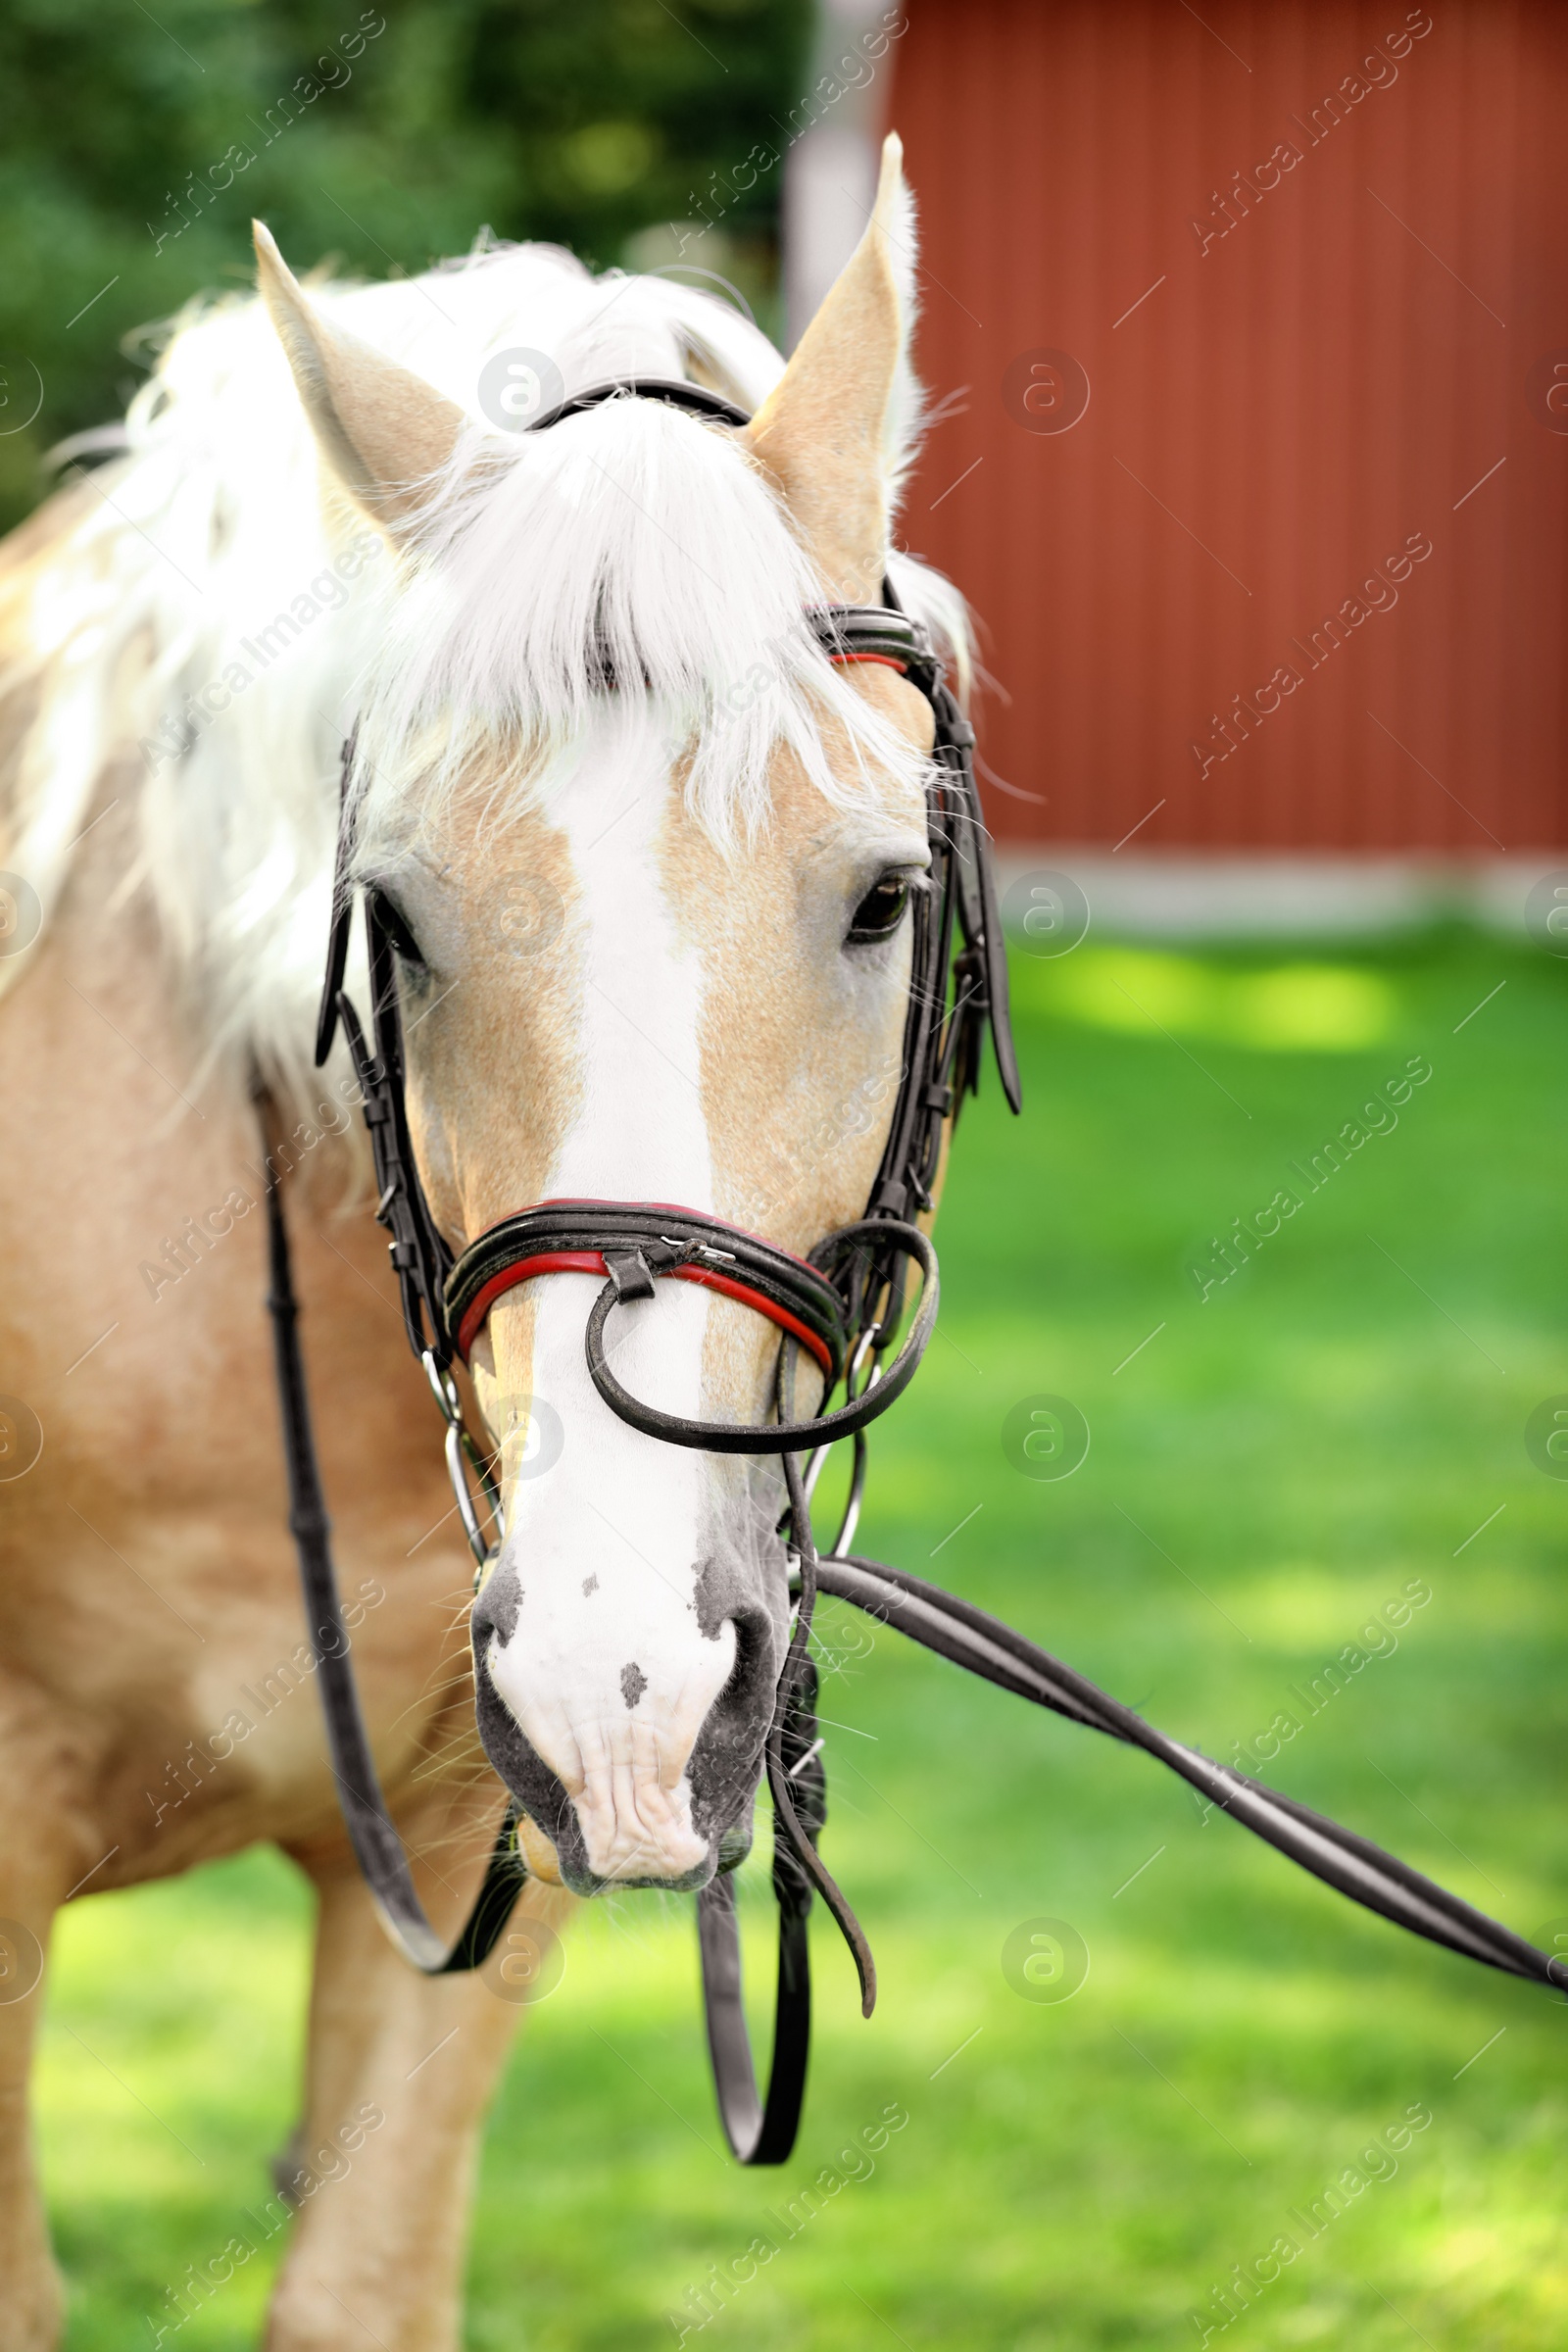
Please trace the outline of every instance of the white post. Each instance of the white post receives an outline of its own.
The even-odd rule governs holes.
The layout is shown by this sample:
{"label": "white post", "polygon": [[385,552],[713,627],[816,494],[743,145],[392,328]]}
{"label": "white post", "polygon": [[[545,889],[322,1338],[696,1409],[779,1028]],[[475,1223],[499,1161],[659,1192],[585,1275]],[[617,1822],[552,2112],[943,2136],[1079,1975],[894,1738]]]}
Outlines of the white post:
{"label": "white post", "polygon": [[792,349],[863,232],[873,206],[893,50],[890,42],[907,22],[907,7],[889,7],[884,0],[822,0],[807,96],[792,118],[805,126],[787,151],[783,190],[782,243],[787,347]]}

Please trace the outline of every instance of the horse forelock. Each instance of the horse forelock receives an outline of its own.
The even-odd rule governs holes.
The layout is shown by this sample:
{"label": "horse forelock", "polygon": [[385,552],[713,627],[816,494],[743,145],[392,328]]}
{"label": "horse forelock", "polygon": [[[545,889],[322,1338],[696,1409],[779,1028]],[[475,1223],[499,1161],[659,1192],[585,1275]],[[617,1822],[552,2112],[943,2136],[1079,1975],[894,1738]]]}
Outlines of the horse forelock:
{"label": "horse forelock", "polygon": [[[361,784],[368,831],[447,818],[454,788],[480,780],[508,810],[581,734],[608,692],[654,706],[672,741],[683,748],[687,805],[716,841],[743,844],[769,815],[771,762],[785,744],[822,796],[842,804],[910,772],[908,747],[825,661],[804,613],[821,596],[808,558],[737,435],[649,401],[621,397],[511,444],[471,430],[433,494],[363,691]],[[824,748],[824,718],[835,720],[836,761]]]}

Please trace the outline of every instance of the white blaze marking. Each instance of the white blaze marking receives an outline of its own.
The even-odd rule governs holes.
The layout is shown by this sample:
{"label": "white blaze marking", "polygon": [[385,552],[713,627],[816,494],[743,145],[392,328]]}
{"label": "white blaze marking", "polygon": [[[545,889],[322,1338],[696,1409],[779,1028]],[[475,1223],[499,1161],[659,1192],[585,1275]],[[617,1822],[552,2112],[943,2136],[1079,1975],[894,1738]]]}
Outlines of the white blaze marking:
{"label": "white blaze marking", "polygon": [[[602,1876],[681,1876],[703,1862],[707,1848],[692,1828],[685,1769],[693,1743],[735,1662],[734,1629],[704,1640],[693,1600],[710,1472],[701,1454],[642,1437],[603,1405],[585,1368],[584,1328],[600,1278],[554,1274],[537,1291],[533,1384],[565,1423],[565,1447],[547,1478],[517,1483],[510,1500],[508,1556],[515,1563],[525,1597],[513,1642],[492,1648],[492,1678],[528,1738],[575,1800],[592,1867]],[[660,880],[660,842],[670,799],[669,753],[643,716],[620,706],[596,720],[550,811],[566,834],[582,898],[581,1110],[564,1140],[549,1185],[550,1197],[657,1201],[712,1211],[712,1172],[699,1072],[700,965],[679,944]],[[690,1283],[662,1282],[654,1301],[634,1302],[612,1316],[609,1353],[618,1378],[634,1393],[677,1414],[699,1415],[707,1295]],[[621,1676],[633,1664],[647,1685],[629,1709]]]}

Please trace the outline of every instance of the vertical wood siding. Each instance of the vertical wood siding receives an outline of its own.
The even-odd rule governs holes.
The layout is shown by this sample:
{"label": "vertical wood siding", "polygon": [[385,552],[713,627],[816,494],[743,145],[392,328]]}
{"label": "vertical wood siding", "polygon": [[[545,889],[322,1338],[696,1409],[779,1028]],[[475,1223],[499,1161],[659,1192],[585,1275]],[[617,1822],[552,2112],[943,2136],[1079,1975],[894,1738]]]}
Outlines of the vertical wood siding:
{"label": "vertical wood siding", "polygon": [[[1543,370],[1558,353],[1568,386],[1568,8],[1539,0],[1432,0],[1431,9],[1204,0],[1202,21],[1175,0],[911,0],[908,30],[893,46],[890,103],[922,215],[921,373],[952,411],[932,429],[905,514],[906,540],[950,571],[974,602],[997,693],[981,709],[988,764],[1028,801],[987,786],[995,829],[1013,838],[1164,847],[1497,854],[1568,841],[1564,662],[1568,626],[1568,432],[1550,429]],[[1089,377],[1089,407],[1070,430],[1030,430],[1015,378],[1042,348],[1068,353]],[[1379,567],[1412,543],[1431,547],[1401,579]],[[1031,397],[1048,421],[1054,379],[1045,374]]]}

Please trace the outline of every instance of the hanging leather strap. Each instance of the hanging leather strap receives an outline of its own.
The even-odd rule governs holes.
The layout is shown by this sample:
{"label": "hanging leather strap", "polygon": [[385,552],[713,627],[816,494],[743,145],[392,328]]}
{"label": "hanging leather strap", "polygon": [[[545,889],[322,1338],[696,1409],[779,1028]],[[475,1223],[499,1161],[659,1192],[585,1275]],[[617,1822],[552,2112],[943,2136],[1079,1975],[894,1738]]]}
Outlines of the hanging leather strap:
{"label": "hanging leather strap", "polygon": [[[811,2013],[808,1920],[814,1894],[810,1881],[776,1822],[772,1881],[779,1921],[773,2045],[765,2103],[759,2094],[742,1995],[742,1970],[734,1877],[716,1876],[699,1894],[698,1917],[706,2026],[717,2105],[728,2143],[740,2163],[752,2167],[782,2164],[793,2150],[803,2107],[809,2050]],[[809,1657],[780,1723],[781,1760],[800,1826],[814,1847],[826,1818],[826,1788],[815,1716],[817,1680]]]}
{"label": "hanging leather strap", "polygon": [[387,1810],[359,1702],[331,1551],[330,1533],[315,1445],[308,1388],[299,1341],[289,1244],[278,1176],[270,1163],[267,1199],[270,1284],[268,1304],[272,1322],[276,1377],[289,1494],[289,1524],[296,1545],[308,1626],[315,1656],[330,1760],[350,1842],[387,1932],[407,1960],[430,1977],[479,1967],[503,1932],[527,1875],[515,1839],[516,1815],[510,1801],[501,1823],[478,1895],[457,1939],[447,1946],[428,1919],[414,1884],[403,1840]]}
{"label": "hanging leather strap", "polygon": [[821,1592],[846,1600],[977,1676],[1079,1723],[1145,1750],[1176,1772],[1214,1804],[1325,1884],[1402,1928],[1473,1960],[1545,1984],[1564,1985],[1564,1965],[1369,1840],[1260,1783],[1179,1742],[996,1618],[906,1572],[853,1555],[821,1560],[818,1571]]}
{"label": "hanging leather strap", "polygon": [[862,2016],[870,2017],[876,2000],[876,1967],[864,1933],[815,1849],[826,1815],[826,1791],[815,1714],[817,1680],[809,1649],[819,1566],[799,1456],[782,1454],[800,1596],[764,1755],[774,1814],[773,1886],[780,1921],[773,2054],[765,2104],[759,2095],[742,2000],[742,1973],[733,1883],[728,1877],[711,1881],[699,1896],[699,1931],[708,2037],[720,2118],[732,2152],[746,2166],[780,2165],[794,2147],[803,2105],[809,2046],[810,1991],[807,1923],[814,1891],[820,1891],[852,1953],[860,1982]]}

